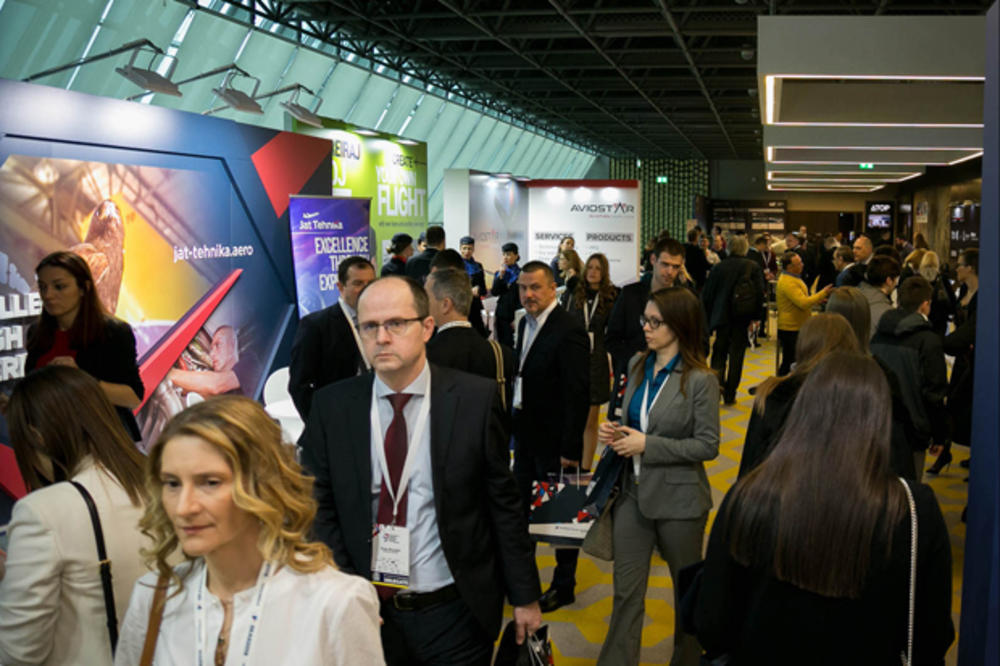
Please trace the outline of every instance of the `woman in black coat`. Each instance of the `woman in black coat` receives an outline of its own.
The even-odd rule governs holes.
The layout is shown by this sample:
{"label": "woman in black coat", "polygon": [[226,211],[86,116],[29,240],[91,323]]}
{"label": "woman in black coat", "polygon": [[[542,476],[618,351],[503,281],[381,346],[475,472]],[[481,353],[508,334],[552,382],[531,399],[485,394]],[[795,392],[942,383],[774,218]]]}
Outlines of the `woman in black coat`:
{"label": "woman in black coat", "polygon": [[604,254],[596,253],[588,257],[582,278],[573,281],[573,290],[568,287],[559,300],[563,307],[576,316],[587,331],[590,339],[590,410],[584,434],[584,445],[581,466],[585,472],[589,470],[596,449],[598,420],[600,406],[609,401],[611,369],[605,342],[608,320],[619,290],[610,280],[609,263]]}
{"label": "woman in black coat", "polygon": [[[955,634],[951,617],[952,587],[950,536],[931,488],[899,478],[890,467],[890,391],[883,372],[872,358],[836,351],[819,362],[804,381],[774,450],[753,473],[740,480],[725,497],[711,532],[694,613],[697,637],[711,659],[726,655],[730,666],[752,665],[868,666],[898,664],[912,634],[912,665],[941,664]],[[915,512],[917,524],[914,620],[910,634],[911,518]],[[851,426],[844,437],[843,414],[851,414]]]}
{"label": "woman in black coat", "polygon": [[97,379],[100,387],[115,408],[125,427],[134,441],[140,441],[141,435],[132,410],[140,405],[144,390],[137,364],[135,338],[130,325],[106,313],[99,299],[88,264],[77,254],[60,251],[46,256],[36,267],[36,276],[43,309],[38,321],[28,329],[26,372],[51,364],[78,367]]}

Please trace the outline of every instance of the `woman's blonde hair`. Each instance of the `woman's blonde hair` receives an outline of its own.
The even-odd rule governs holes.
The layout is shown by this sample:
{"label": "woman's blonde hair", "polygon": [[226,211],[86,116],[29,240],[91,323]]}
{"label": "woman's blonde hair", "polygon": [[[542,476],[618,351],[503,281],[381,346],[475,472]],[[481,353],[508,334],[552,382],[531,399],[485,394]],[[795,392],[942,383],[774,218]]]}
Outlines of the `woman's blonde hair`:
{"label": "woman's blonde hair", "polygon": [[929,250],[924,253],[918,268],[918,273],[930,282],[934,282],[940,274],[940,261],[938,255],[934,252]]}
{"label": "woman's blonde hair", "polygon": [[139,524],[144,534],[151,538],[153,545],[142,551],[148,565],[179,584],[182,578],[175,573],[166,560],[180,546],[174,527],[162,504],[161,464],[164,448],[172,439],[182,436],[196,437],[213,446],[227,461],[233,472],[232,496],[235,506],[258,519],[260,530],[257,547],[262,557],[304,573],[315,572],[333,564],[330,549],[322,543],[308,541],[307,537],[317,510],[317,504],[312,495],[313,480],[304,474],[291,449],[282,442],[281,429],[256,401],[240,396],[218,396],[192,406],[173,417],[149,452],[146,470],[147,508]]}

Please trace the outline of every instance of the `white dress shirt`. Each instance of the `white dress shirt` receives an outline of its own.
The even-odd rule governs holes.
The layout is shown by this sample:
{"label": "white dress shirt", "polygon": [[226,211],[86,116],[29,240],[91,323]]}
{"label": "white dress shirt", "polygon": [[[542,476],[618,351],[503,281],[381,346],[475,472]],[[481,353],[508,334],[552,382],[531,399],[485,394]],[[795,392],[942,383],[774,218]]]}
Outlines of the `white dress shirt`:
{"label": "white dress shirt", "polygon": [[[329,566],[317,572],[304,574],[285,566],[276,570],[268,580],[263,608],[257,623],[249,663],[254,665],[295,664],[301,666],[348,666],[384,664],[379,625],[379,602],[373,586],[360,577],[345,574]],[[188,665],[194,663],[196,644],[194,598],[200,584],[204,560],[199,558],[192,563],[179,565],[176,569],[179,573],[191,570],[184,578],[182,591],[177,595],[173,586],[168,590],[160,632],[154,655],[155,666]],[[124,622],[114,661],[115,666],[135,666],[140,662],[157,575],[150,572],[137,582]],[[241,650],[250,623],[256,586],[233,595],[233,616],[226,666],[242,664]],[[205,621],[206,653],[212,659],[224,616],[222,603],[208,591]]]}
{"label": "white dress shirt", "polygon": [[525,326],[524,333],[525,339],[523,343],[519,360],[519,368],[522,366],[535,339],[537,334],[544,325],[549,315],[558,306],[558,300],[554,299],[536,318],[529,314],[525,313]]}
{"label": "white dress shirt", "polygon": [[[407,488],[406,526],[409,531],[410,543],[410,579],[408,589],[415,592],[431,592],[453,583],[454,579],[444,556],[438,528],[433,485],[430,445],[430,418],[419,442],[412,442],[413,431],[423,400],[429,400],[431,379],[429,367],[425,359],[423,368],[417,378],[400,393],[414,394],[404,407],[403,415],[406,422],[408,443],[420,447]],[[379,416],[384,436],[393,418],[393,409],[387,397],[395,392],[376,375],[374,381],[375,393],[378,398]],[[372,474],[371,490],[373,519],[377,516],[382,477],[381,468],[373,439],[370,448]]]}

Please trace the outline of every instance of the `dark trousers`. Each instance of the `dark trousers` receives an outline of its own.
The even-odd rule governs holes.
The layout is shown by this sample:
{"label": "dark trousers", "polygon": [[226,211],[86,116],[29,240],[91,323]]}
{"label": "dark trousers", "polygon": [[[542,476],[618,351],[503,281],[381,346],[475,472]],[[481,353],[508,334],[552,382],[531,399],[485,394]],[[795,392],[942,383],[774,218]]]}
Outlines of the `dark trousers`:
{"label": "dark trousers", "polygon": [[463,600],[458,599],[419,610],[402,611],[395,608],[390,600],[381,603],[381,616],[384,622],[380,632],[387,666],[489,666],[493,649],[493,640],[480,625]]}
{"label": "dark trousers", "polygon": [[781,348],[781,363],[778,372],[779,377],[786,375],[790,372],[792,364],[795,362],[795,349],[798,335],[798,331],[783,330],[778,329],[778,338]]}
{"label": "dark trousers", "polygon": [[513,325],[511,321],[495,318],[494,323],[495,336],[498,342],[513,348],[515,346]]}
{"label": "dark trousers", "polygon": [[[515,443],[514,474],[526,514],[530,516],[530,510],[532,491],[532,481],[547,480],[552,477],[558,480],[561,468],[559,457],[551,460],[543,459],[535,456],[519,443]],[[558,548],[555,550],[556,562],[551,587],[569,592],[575,589],[575,575],[579,552],[576,548]]]}
{"label": "dark trousers", "polygon": [[[715,339],[711,356],[711,368],[717,372],[722,389],[723,399],[727,402],[734,402],[740,381],[746,349],[749,344],[747,334],[748,322],[738,322],[728,326],[721,326],[715,330]],[[727,358],[728,360],[728,374],[727,371]]]}

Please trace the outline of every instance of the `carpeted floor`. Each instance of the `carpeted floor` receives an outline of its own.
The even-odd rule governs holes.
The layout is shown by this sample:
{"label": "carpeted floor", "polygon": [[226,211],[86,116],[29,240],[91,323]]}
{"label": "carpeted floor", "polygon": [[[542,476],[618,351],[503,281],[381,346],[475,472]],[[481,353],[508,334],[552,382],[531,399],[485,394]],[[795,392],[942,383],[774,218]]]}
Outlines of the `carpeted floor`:
{"label": "carpeted floor", "polygon": [[[595,663],[606,633],[612,605],[612,564],[581,555],[577,575],[576,602],[546,616],[558,666],[582,666]],[[736,478],[743,442],[753,398],[745,391],[775,373],[774,341],[764,341],[763,346],[747,352],[742,381],[735,407],[720,406],[721,442],[719,457],[707,465],[716,507]],[[643,634],[641,664],[668,664],[671,655],[674,617],[672,584],[666,564],[658,555],[654,555],[646,603],[646,619]],[[953,616],[957,628],[961,597],[961,579],[965,526],[959,519],[967,497],[966,470],[958,465],[959,460],[968,457],[968,449],[955,447],[953,465],[937,478],[925,476],[924,481],[930,483],[937,495],[952,535],[954,583]],[[551,547],[539,546],[537,560],[544,588],[548,586],[555,561]],[[957,641],[948,654],[947,666],[956,664]],[[714,510],[710,516],[709,529],[714,518]]]}

